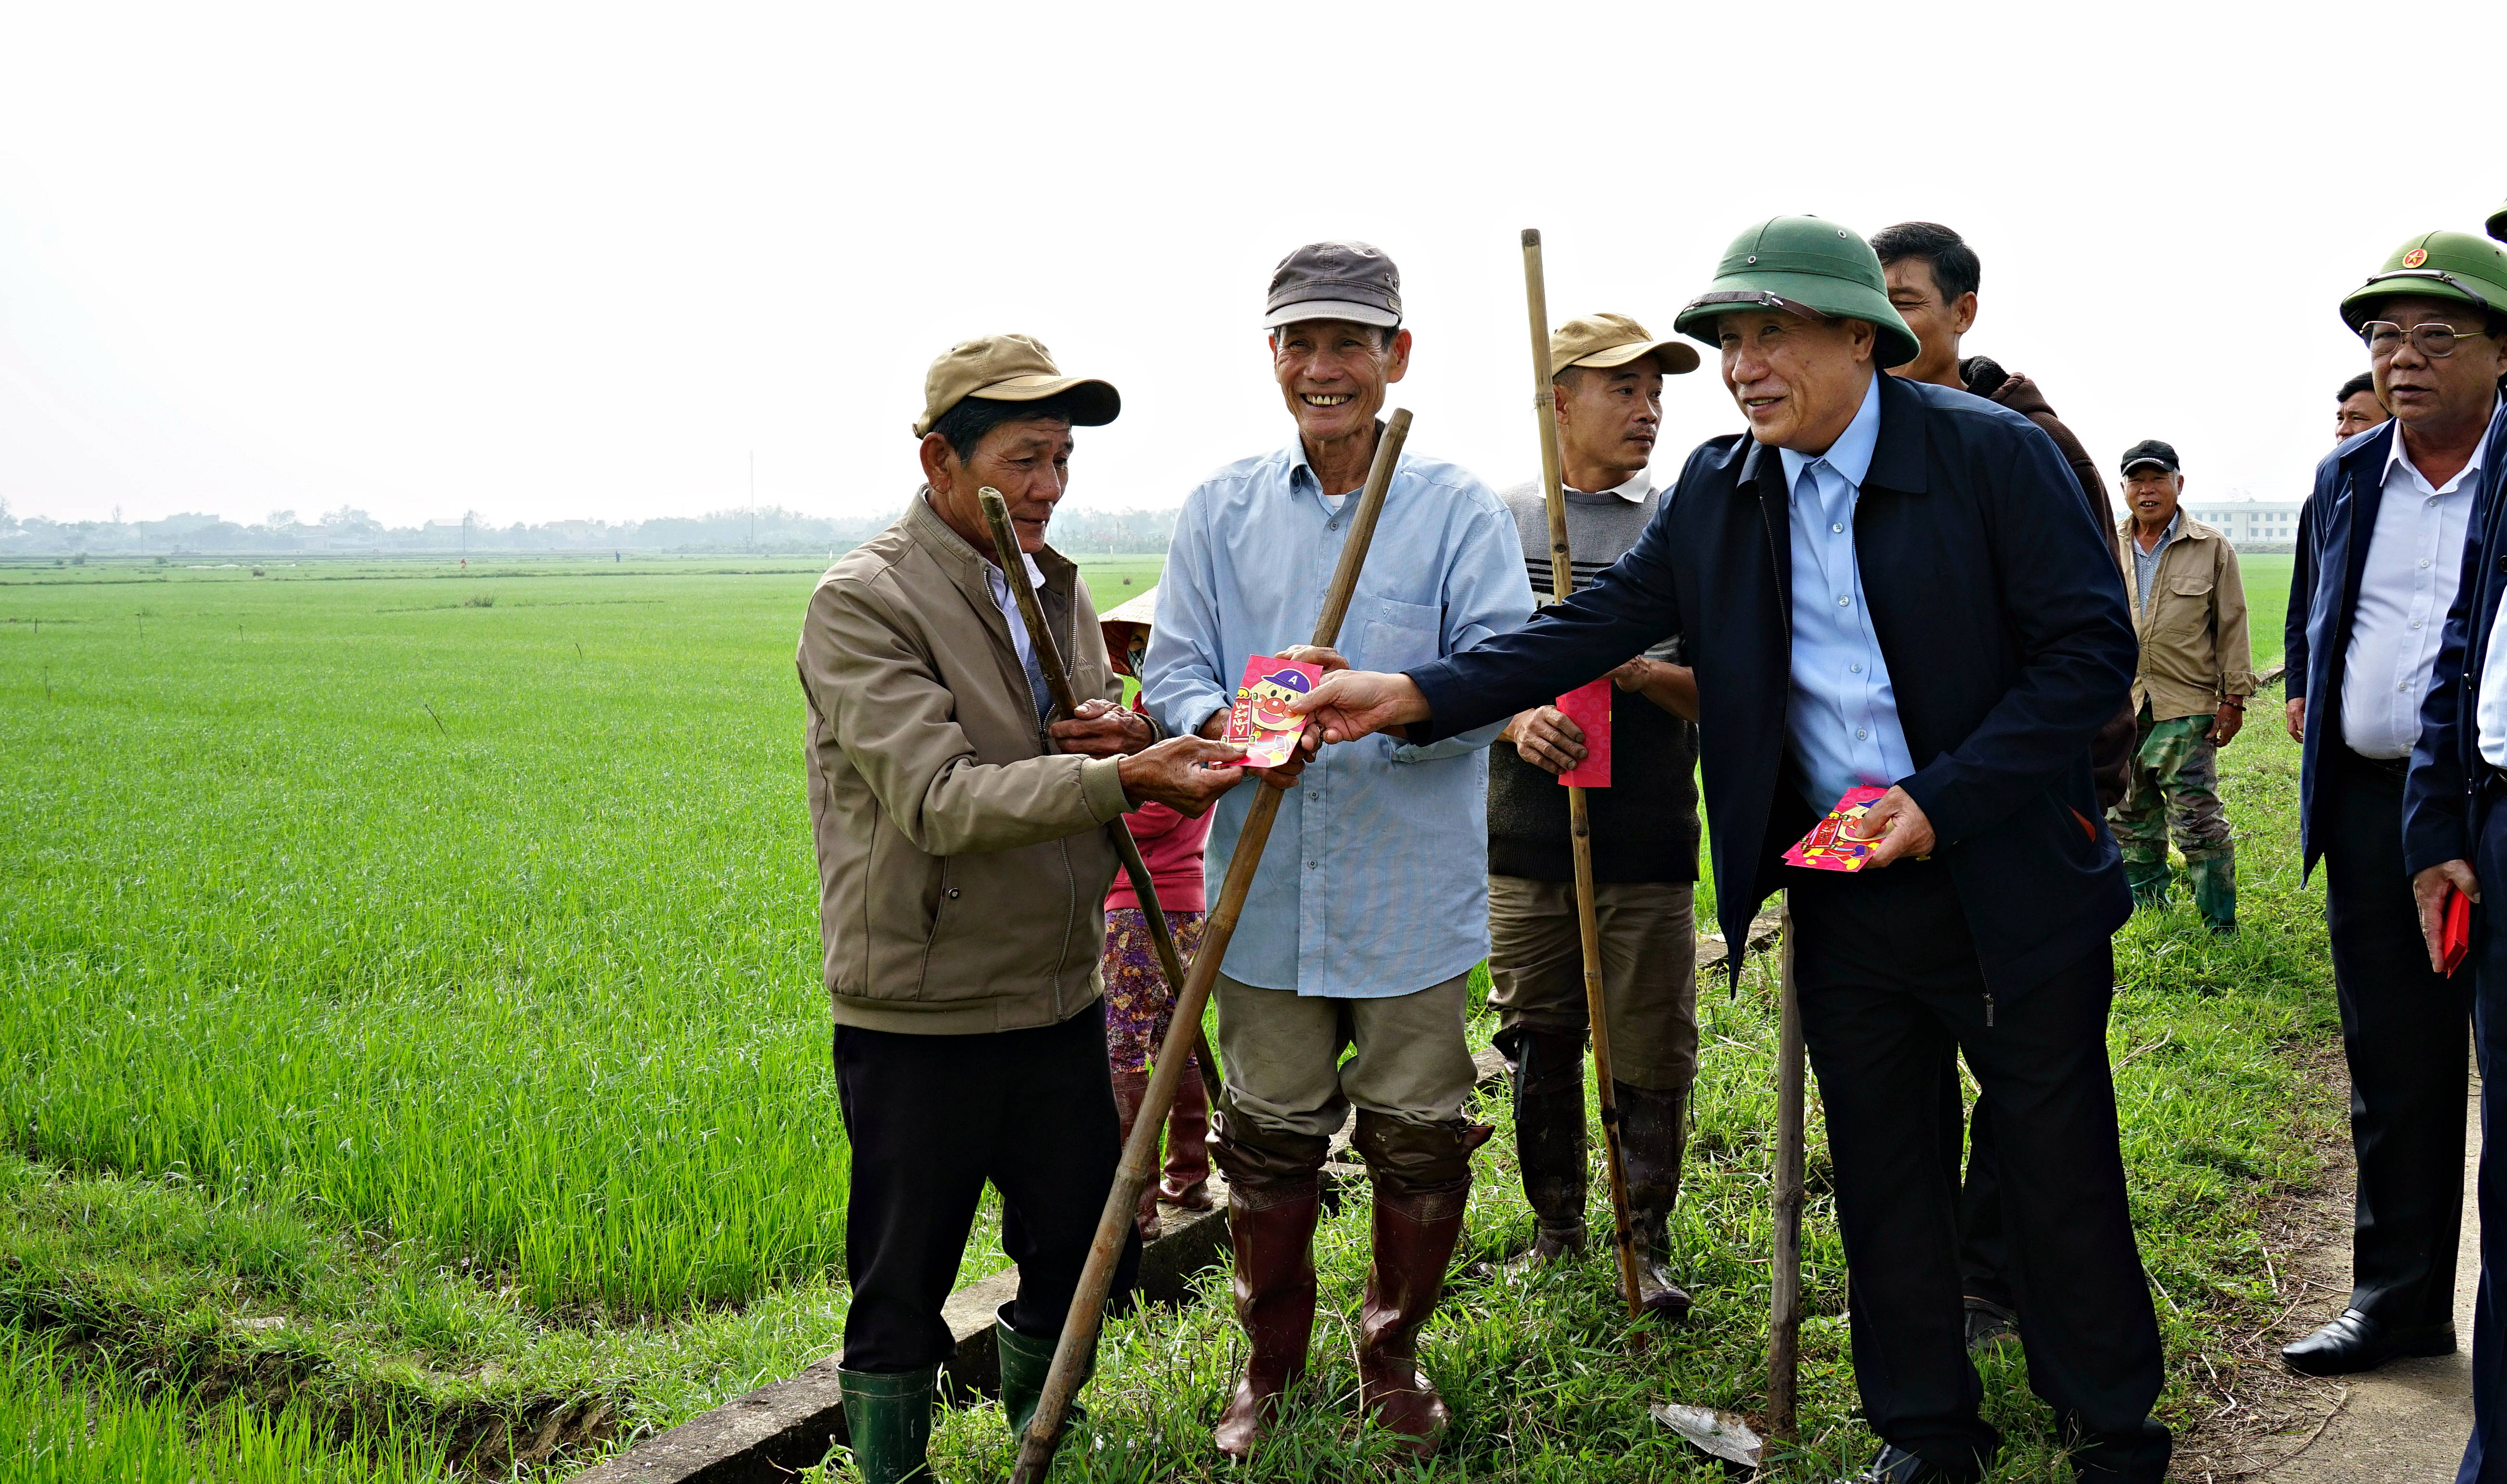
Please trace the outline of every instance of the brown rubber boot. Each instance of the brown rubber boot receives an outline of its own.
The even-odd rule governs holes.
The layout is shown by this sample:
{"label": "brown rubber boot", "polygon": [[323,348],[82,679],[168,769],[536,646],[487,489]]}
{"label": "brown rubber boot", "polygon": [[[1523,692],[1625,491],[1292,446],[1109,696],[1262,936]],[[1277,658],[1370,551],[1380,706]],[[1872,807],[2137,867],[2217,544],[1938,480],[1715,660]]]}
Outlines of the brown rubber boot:
{"label": "brown rubber boot", "polygon": [[1640,1299],[1646,1311],[1667,1323],[1685,1319],[1692,1306],[1691,1296],[1671,1280],[1667,1224],[1680,1188],[1686,1142],[1688,1091],[1655,1092],[1614,1080],[1623,1170],[1637,1252]]}
{"label": "brown rubber boot", "polygon": [[1207,1189],[1210,1165],[1207,1142],[1208,1109],[1206,1087],[1198,1063],[1188,1066],[1179,1086],[1168,1123],[1165,1164],[1158,1193],[1161,1199],[1188,1211],[1208,1211],[1214,1205]]}
{"label": "brown rubber boot", "polygon": [[1228,1188],[1229,1234],[1233,1252],[1232,1292],[1236,1314],[1250,1343],[1246,1367],[1213,1432],[1217,1451],[1240,1462],[1250,1457],[1264,1431],[1276,1419],[1283,1394],[1304,1371],[1315,1312],[1318,1285],[1310,1248],[1320,1210],[1320,1177],[1315,1173],[1285,1179],[1258,1178],[1231,1167]]}
{"label": "brown rubber boot", "polygon": [[1493,1131],[1483,1124],[1410,1124],[1361,1108],[1354,1143],[1368,1168],[1373,1193],[1371,1268],[1362,1302],[1359,1364],[1362,1409],[1380,1425],[1405,1437],[1414,1455],[1434,1454],[1451,1421],[1450,1411],[1417,1362],[1417,1336],[1435,1311],[1464,1221],[1471,1181],[1469,1156]]}
{"label": "brown rubber boot", "polygon": [[[1127,1146],[1134,1130],[1150,1076],[1146,1069],[1129,1071],[1115,1070],[1111,1075],[1119,1121],[1118,1142]],[[1159,1216],[1157,1209],[1157,1186],[1152,1182],[1144,1186],[1134,1219],[1135,1226],[1143,1242],[1154,1241],[1159,1234]]]}
{"label": "brown rubber boot", "polygon": [[1582,1078],[1582,1034],[1517,1027],[1500,1033],[1496,1042],[1509,1064],[1514,1097],[1516,1148],[1524,1191],[1537,1222],[1532,1249],[1507,1267],[1508,1272],[1521,1273],[1580,1252],[1586,1245],[1587,1153]]}

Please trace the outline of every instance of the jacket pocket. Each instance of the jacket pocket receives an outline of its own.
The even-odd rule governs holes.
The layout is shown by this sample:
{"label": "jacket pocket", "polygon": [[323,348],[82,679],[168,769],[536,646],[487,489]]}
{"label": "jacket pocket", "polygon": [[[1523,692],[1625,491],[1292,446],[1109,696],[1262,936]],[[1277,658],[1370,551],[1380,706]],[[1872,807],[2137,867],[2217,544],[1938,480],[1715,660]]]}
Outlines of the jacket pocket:
{"label": "jacket pocket", "polygon": [[2170,577],[2160,598],[2161,606],[2153,625],[2154,633],[2190,636],[2202,631],[2208,625],[2214,588],[2213,579],[2206,574]]}
{"label": "jacket pocket", "polygon": [[1385,597],[1361,598],[1356,615],[1365,619],[1362,633],[1363,653],[1351,655],[1352,667],[1380,671],[1399,671],[1439,658],[1441,627],[1438,607]]}

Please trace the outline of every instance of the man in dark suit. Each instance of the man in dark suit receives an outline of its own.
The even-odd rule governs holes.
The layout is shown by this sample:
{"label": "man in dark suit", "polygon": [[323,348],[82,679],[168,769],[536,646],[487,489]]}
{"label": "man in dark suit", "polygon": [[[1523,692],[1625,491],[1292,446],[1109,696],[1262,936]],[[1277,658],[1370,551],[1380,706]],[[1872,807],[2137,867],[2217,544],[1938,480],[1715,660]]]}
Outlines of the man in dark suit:
{"label": "man in dark suit", "polygon": [[[2476,481],[2457,582],[2424,702],[2403,794],[2403,854],[2432,971],[2441,967],[2441,921],[2449,895],[2458,890],[2473,900],[2473,1032],[2483,1073],[2480,1193],[2482,1270],[2476,1310],[2473,1363],[2474,1426],[2458,1474],[2460,1484],[2507,1481],[2507,1335],[2499,1285],[2507,1280],[2507,1161],[2489,1094],[2507,1049],[2507,936],[2484,889],[2507,879],[2507,665],[2497,664],[2499,597],[2507,590],[2507,416],[2497,392],[2507,363],[2507,253],[2466,234],[2439,233],[2406,242],[2374,279],[2344,301],[2344,314],[2366,341],[2381,395],[2408,435],[2415,416],[2427,436],[2408,455],[2432,481]],[[2422,1069],[2433,1081],[2462,1063],[2461,1042],[2430,1050]],[[2318,491],[2342,478],[2353,445],[2346,445],[2319,469]]]}
{"label": "man in dark suit", "polygon": [[2303,740],[2301,823],[2305,868],[2325,861],[2329,935],[2352,1097],[2350,1118],[2357,1167],[2351,1292],[2344,1313],[2281,1352],[2293,1369],[2318,1376],[2365,1371],[2397,1357],[2453,1353],[2456,1257],[2461,1220],[2471,975],[2451,978],[2428,965],[2402,849],[2404,783],[2452,602],[2482,466],[2479,447],[2496,402],[2496,373],[2471,336],[2433,356],[2405,329],[2448,319],[2478,330],[2486,310],[2469,292],[2428,274],[2433,262],[2456,279],[2507,254],[2466,234],[2424,234],[2396,248],[2383,271],[2344,297],[2342,315],[2368,342],[2377,401],[2392,406],[2396,416],[2345,441],[2321,464],[2303,520],[2285,629],[2288,718]]}
{"label": "man in dark suit", "polygon": [[[1305,706],[1334,742],[1404,725],[1413,739],[1445,735],[1519,710],[1676,633],[1696,665],[1711,853],[1724,930],[1733,941],[1770,891],[1789,888],[1804,1028],[1825,1104],[1851,1285],[1853,1354],[1866,1415],[1886,1445],[1864,1477],[1895,1484],[1978,1479],[1999,1449],[1966,1350],[1940,1068],[1956,1045],[1993,1105],[2031,1380],[2063,1419],[2083,1478],[2160,1481],[2170,1452],[2168,1432],[2146,1414],[2162,1382],[2161,1344],[2129,1220],[2104,1034],[2112,979],[2111,934],[2131,909],[2117,845],[2100,825],[2088,744],[2129,693],[2136,651],[2108,544],[2055,445],[2024,417],[1961,392],[1878,374],[1916,352],[1869,246],[1832,222],[1774,218],[1743,234],[1676,329],[1721,345],[1723,374],[1751,429],[1701,445],[1636,546],[1594,584],[1520,630],[1401,674],[1328,674]],[[1848,787],[1885,786],[1861,827],[1874,850],[1854,874],[1787,867],[1780,857]]]}

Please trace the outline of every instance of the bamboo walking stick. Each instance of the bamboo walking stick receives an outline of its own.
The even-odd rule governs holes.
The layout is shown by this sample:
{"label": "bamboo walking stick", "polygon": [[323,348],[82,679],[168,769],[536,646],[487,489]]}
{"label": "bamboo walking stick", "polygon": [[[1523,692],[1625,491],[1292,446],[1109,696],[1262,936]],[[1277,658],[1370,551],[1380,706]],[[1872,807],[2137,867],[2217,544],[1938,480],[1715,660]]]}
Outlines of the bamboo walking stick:
{"label": "bamboo walking stick", "polygon": [[[1026,627],[1054,706],[1066,716],[1075,716],[1078,700],[1024,562],[1005,560],[1000,563]],[[1124,818],[1118,817],[1107,824],[1107,833],[1144,909],[1154,949],[1171,990],[1180,991],[1186,977],[1149,872]],[[977,493],[992,534],[997,554],[1019,550],[1005,501],[997,489],[984,486]],[[1193,1053],[1198,1059],[1213,1099],[1222,1090],[1221,1072],[1195,1019]]]}
{"label": "bamboo walking stick", "polygon": [[[1587,790],[1580,786],[1568,787],[1575,889],[1592,1051],[1614,1221],[1614,1241],[1630,1318],[1641,1319],[1644,1313],[1615,1098],[1595,901]],[[1553,602],[1563,602],[1574,588],[1563,490],[1563,479],[1554,407],[1542,242],[1538,229],[1525,229],[1521,235],[1535,378],[1536,409],[1550,545]]]}
{"label": "bamboo walking stick", "polygon": [[1800,1243],[1804,1189],[1804,1037],[1795,972],[1794,926],[1787,900],[1781,924],[1778,1094],[1778,1145],[1773,1196],[1774,1249],[1772,1257],[1768,1403],[1769,1432],[1787,1440],[1796,1437],[1800,1313]]}
{"label": "bamboo walking stick", "polygon": [[[1181,1078],[1185,1035],[1198,1034],[1202,1013],[1258,866],[1286,789],[1266,779],[1260,783],[1235,846],[1217,902],[1205,921],[1202,942],[1177,1003],[1174,1022],[1141,1106],[1132,1140],[1124,1151],[1036,1406],[1011,1474],[1012,1484],[1038,1484],[1048,1470],[1057,1435],[1094,1348],[1110,1281],[1139,1194],[1153,1171],[1144,1132],[1162,1125]],[[1407,410],[1395,410],[1384,428],[1314,632],[1313,644],[1327,647],[1335,643],[1412,418]]]}

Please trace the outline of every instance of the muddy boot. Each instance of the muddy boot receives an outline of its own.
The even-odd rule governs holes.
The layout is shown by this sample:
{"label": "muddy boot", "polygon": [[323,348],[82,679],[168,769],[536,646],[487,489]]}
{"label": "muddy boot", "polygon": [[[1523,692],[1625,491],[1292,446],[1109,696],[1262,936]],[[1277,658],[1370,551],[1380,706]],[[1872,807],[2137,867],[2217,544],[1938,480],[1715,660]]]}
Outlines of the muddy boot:
{"label": "muddy boot", "polygon": [[1320,1210],[1320,1169],[1328,1146],[1326,1139],[1264,1133],[1262,1145],[1228,1137],[1227,1119],[1222,1113],[1219,1138],[1213,1144],[1216,1160],[1228,1181],[1229,1236],[1233,1254],[1232,1298],[1250,1348],[1245,1369],[1215,1429],[1213,1441],[1221,1454],[1240,1461],[1248,1459],[1278,1414],[1282,1396],[1305,1369],[1318,1289],[1310,1248]]}
{"label": "muddy boot", "polygon": [[903,1373],[875,1373],[839,1370],[840,1386],[852,1459],[866,1484],[901,1484],[908,1480],[931,1481],[926,1461],[938,1370],[937,1365]]}
{"label": "muddy boot", "polygon": [[2184,851],[2194,901],[2206,925],[2216,933],[2234,933],[2236,897],[2234,843]]}
{"label": "muddy boot", "polygon": [[1686,1145],[1688,1091],[1655,1092],[1614,1080],[1614,1090],[1620,1135],[1622,1167],[1636,1249],[1640,1298],[1646,1311],[1665,1322],[1677,1322],[1690,1311],[1692,1298],[1670,1278],[1667,1223],[1679,1192]]}
{"label": "muddy boot", "polygon": [[1586,1244],[1587,1153],[1582,1087],[1582,1035],[1517,1026],[1500,1033],[1496,1043],[1508,1062],[1514,1098],[1516,1146],[1523,1187],[1537,1223],[1532,1249],[1507,1267],[1509,1273],[1522,1273],[1581,1251]]}
{"label": "muddy boot", "polygon": [[2142,851],[2127,847],[2123,860],[2126,881],[2137,908],[2164,909],[2170,892],[2170,868],[2163,850],[2154,858]]}
{"label": "muddy boot", "polygon": [[1158,1192],[1161,1199],[1188,1211],[1209,1211],[1213,1204],[1208,1191],[1209,1156],[1207,1143],[1208,1108],[1206,1086],[1198,1063],[1186,1067],[1168,1120],[1165,1165]]}
{"label": "muddy boot", "polygon": [[1356,1143],[1369,1170],[1373,1193],[1372,1262],[1362,1307],[1359,1365],[1362,1410],[1379,1425],[1405,1437],[1413,1454],[1432,1456],[1451,1423],[1451,1412],[1417,1362],[1417,1337],[1434,1312],[1463,1225],[1471,1180],[1468,1154],[1492,1132],[1484,1126],[1405,1124],[1360,1109]]}
{"label": "muddy boot", "polygon": [[[997,1310],[996,1337],[1000,1394],[1013,1441],[1023,1438],[1037,1407],[1059,1336],[1038,1339],[1019,1333],[1008,1323],[1006,1303]],[[1081,1372],[1056,1442],[1057,1449],[1075,1429],[1084,1429],[1088,1414],[1075,1398],[1093,1373],[1093,1352],[1089,1363]]]}
{"label": "muddy boot", "polygon": [[[1112,1084],[1118,1112],[1120,1143],[1127,1146],[1135,1127],[1150,1075],[1147,1070],[1113,1071]],[[1156,1184],[1152,1182],[1144,1186],[1135,1214],[1134,1224],[1143,1242],[1154,1241],[1160,1233]]]}

